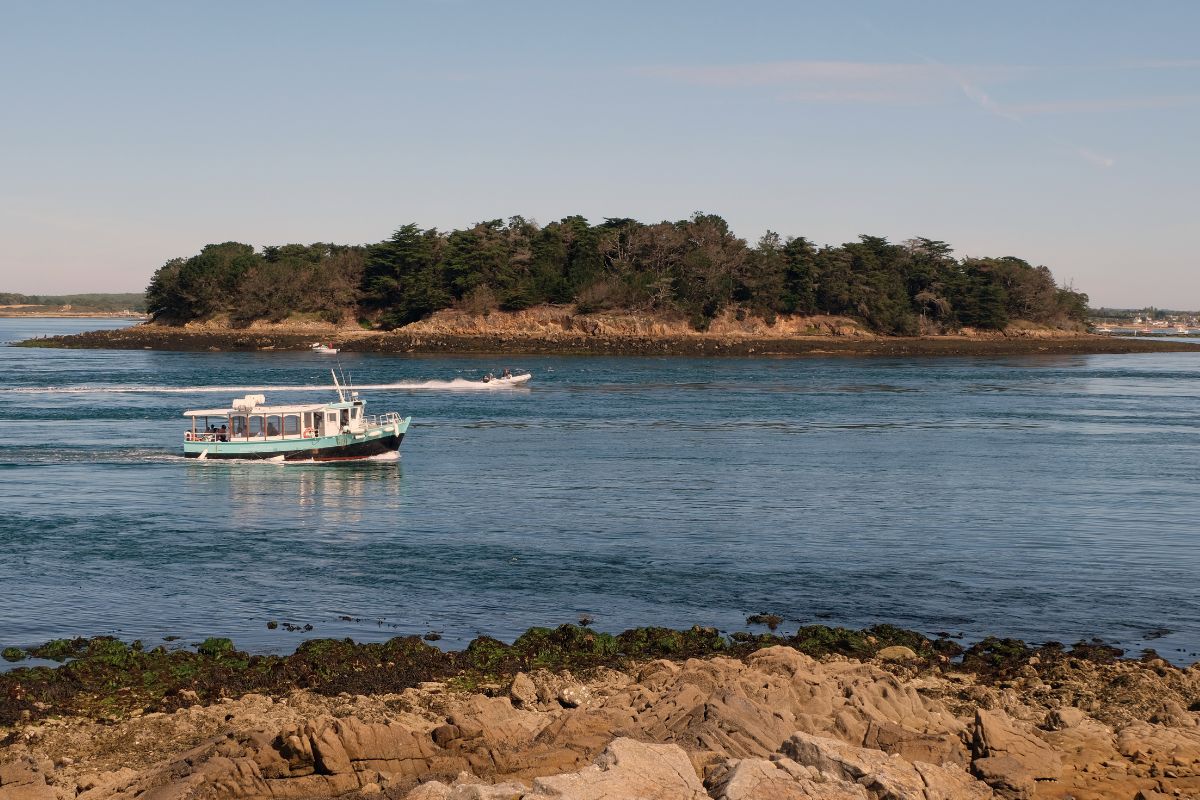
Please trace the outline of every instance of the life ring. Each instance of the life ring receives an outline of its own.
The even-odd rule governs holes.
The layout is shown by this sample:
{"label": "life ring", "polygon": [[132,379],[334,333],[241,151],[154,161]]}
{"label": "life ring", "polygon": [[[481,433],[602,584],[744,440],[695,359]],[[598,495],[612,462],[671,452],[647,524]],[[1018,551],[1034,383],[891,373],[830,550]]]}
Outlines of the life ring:
{"label": "life ring", "polygon": [[302,438],[315,438],[316,434],[315,428],[308,428],[303,431]]}
{"label": "life ring", "polygon": [[185,441],[189,441],[189,442],[193,440],[193,436],[191,432],[192,431],[185,431]]}

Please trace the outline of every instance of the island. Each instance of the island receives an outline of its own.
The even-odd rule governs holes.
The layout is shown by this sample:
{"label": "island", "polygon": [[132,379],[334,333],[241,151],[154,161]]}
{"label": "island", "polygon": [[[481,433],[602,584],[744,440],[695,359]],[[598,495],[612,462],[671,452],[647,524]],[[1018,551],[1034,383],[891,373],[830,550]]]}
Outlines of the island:
{"label": "island", "polygon": [[610,218],[596,225],[576,215],[542,226],[517,215],[447,232],[405,224],[384,241],[366,245],[290,244],[260,248],[237,242],[210,244],[193,256],[169,260],[152,275],[145,297],[148,323],[128,328],[25,341],[28,346],[203,350],[306,349],[319,340],[349,351],[685,354],[850,354],[869,355],[1046,353],[1113,353],[1200,349],[1196,343],[1147,341],[1098,336],[1088,331],[1088,295],[1056,282],[1050,270],[1014,256],[956,258],[949,243],[922,237],[896,243],[868,234],[841,245],[818,246],[806,238],[767,233],[752,245],[735,235],[722,217],[698,212],[687,219],[648,224],[627,218]]}

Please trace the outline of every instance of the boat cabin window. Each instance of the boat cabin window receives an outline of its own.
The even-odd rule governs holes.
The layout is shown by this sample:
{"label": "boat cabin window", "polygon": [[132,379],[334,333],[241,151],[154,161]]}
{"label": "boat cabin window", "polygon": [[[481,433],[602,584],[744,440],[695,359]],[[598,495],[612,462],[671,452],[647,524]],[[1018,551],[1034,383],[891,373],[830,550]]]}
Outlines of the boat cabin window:
{"label": "boat cabin window", "polygon": [[349,424],[349,409],[341,409],[341,425],[344,426]]}
{"label": "boat cabin window", "polygon": [[279,436],[281,433],[281,417],[277,415],[266,416],[266,426],[267,436]]}
{"label": "boat cabin window", "polygon": [[260,416],[249,416],[248,435],[254,437],[262,435],[263,431],[263,418]]}
{"label": "boat cabin window", "polygon": [[235,437],[245,437],[247,433],[247,418],[244,416],[231,416],[230,418],[232,435]]}
{"label": "boat cabin window", "polygon": [[327,421],[330,423],[337,423],[337,416],[336,412],[330,412],[327,416]]}
{"label": "boat cabin window", "polygon": [[291,436],[300,435],[300,417],[297,415],[285,415],[284,420],[283,431],[285,435]]}

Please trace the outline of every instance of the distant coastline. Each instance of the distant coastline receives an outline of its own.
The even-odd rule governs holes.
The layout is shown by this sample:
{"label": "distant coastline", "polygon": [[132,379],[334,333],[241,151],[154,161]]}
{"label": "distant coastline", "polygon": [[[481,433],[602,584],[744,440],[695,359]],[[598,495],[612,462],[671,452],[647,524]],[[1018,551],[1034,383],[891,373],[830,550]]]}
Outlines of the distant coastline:
{"label": "distant coastline", "polygon": [[17,310],[0,308],[0,318],[22,318],[26,319],[47,318],[93,318],[116,319],[148,319],[148,314],[133,312],[87,311],[40,311],[24,312]]}

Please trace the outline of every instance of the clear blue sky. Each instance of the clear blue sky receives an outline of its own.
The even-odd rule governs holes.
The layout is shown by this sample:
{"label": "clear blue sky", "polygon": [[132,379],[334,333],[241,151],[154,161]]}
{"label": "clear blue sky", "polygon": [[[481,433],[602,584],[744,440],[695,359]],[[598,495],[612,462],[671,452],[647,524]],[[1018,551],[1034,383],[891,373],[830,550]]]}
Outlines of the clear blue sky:
{"label": "clear blue sky", "polygon": [[1017,255],[1048,266],[1101,304],[1200,308],[1196,233],[1200,227],[1200,2],[696,2],[204,2],[0,2],[0,292],[139,291],[164,261],[228,239],[256,244],[378,241],[406,221],[445,229],[518,213],[545,223],[570,214],[679,220],[697,209],[724,215],[738,234],[753,241],[767,229],[836,244],[866,232],[899,241],[918,235],[949,241],[960,255]]}

